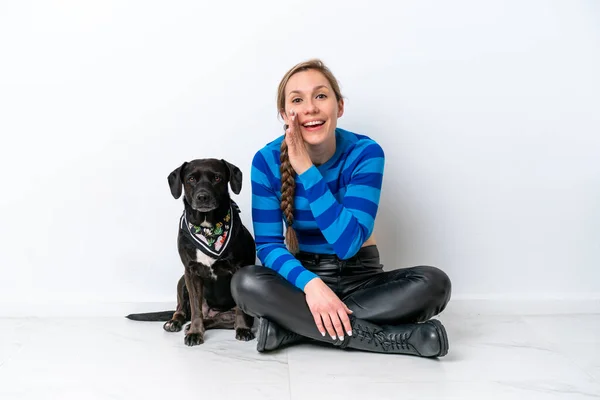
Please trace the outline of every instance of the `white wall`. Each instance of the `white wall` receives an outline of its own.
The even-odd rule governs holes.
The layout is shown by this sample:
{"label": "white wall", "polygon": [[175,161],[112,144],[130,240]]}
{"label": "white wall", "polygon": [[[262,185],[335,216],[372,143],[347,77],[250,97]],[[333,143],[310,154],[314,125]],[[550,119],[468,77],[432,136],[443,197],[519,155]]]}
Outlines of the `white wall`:
{"label": "white wall", "polygon": [[424,2],[420,1],[328,1],[130,2],[94,1],[3,2],[0,6],[0,171],[3,190],[0,199],[0,315],[22,312],[33,314],[120,302],[174,302],[176,280],[183,271],[174,245],[182,203],[171,198],[165,177],[184,160],[205,157],[226,158],[245,172],[242,193],[235,198],[243,211],[243,220],[251,230],[249,170],[253,153],[282,132],[275,110],[276,87],[281,77],[293,64],[311,57],[323,58],[340,80],[347,108],[339,126],[369,135],[381,143],[387,154],[386,175],[376,232],[386,269],[427,263],[445,269],[453,280],[455,298],[600,298],[600,4],[595,1]]}

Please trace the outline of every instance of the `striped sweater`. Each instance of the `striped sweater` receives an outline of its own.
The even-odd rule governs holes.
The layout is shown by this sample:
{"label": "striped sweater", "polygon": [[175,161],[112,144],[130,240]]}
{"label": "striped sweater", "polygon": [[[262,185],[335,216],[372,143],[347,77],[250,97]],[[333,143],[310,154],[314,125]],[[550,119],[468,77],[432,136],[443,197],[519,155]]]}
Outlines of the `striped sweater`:
{"label": "striped sweater", "polygon": [[[372,233],[379,203],[384,167],[384,152],[378,144],[368,137],[337,128],[335,132],[336,138],[336,152],[325,164],[313,166],[296,178],[296,192],[294,200],[294,221],[293,226],[296,231],[301,251],[325,254],[335,254],[342,259],[353,257]],[[257,152],[253,159],[251,171],[252,193],[252,218],[258,257],[263,265],[276,271],[294,285],[302,290],[309,281],[317,276],[303,267],[299,261],[286,249],[284,242],[284,217],[280,207],[281,194],[280,167],[280,146],[285,137],[281,136]]]}

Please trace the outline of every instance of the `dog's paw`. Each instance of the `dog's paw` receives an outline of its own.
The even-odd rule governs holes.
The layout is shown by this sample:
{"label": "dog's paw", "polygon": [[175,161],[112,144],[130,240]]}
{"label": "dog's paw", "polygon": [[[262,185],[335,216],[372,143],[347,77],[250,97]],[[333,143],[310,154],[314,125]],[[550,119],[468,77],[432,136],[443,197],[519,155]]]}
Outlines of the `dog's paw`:
{"label": "dog's paw", "polygon": [[164,330],[168,332],[177,332],[181,331],[182,327],[182,325],[181,321],[175,320],[170,320],[163,325]]}
{"label": "dog's paw", "polygon": [[184,342],[186,345],[191,346],[199,345],[204,343],[204,339],[203,334],[199,333],[189,333],[185,335]]}
{"label": "dog's paw", "polygon": [[249,328],[237,328],[236,331],[236,339],[242,341],[249,341],[255,338],[255,336],[251,331]]}

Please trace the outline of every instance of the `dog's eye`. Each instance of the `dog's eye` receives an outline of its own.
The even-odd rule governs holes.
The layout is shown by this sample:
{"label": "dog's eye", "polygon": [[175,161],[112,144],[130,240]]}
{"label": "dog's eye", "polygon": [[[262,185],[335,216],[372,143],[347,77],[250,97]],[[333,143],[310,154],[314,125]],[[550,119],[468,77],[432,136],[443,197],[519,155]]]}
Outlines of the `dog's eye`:
{"label": "dog's eye", "polygon": [[188,179],[188,182],[194,182],[195,180],[196,179],[192,176],[191,175]]}
{"label": "dog's eye", "polygon": [[220,175],[215,175],[214,178],[215,182],[217,182],[217,183],[221,181],[222,179]]}

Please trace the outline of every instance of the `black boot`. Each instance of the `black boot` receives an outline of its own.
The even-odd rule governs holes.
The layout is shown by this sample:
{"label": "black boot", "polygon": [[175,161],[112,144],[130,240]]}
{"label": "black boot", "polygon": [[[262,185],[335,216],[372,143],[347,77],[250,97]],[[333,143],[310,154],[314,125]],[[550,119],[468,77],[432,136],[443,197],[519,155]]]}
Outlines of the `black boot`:
{"label": "black boot", "polygon": [[405,324],[394,326],[379,326],[363,320],[351,318],[352,336],[345,336],[344,341],[338,344],[343,348],[351,348],[359,350],[383,353],[402,354],[426,357],[441,357],[446,355],[449,347],[446,331],[440,321],[432,319],[423,323]]}
{"label": "black boot", "polygon": [[305,341],[304,337],[279,326],[275,323],[263,317],[259,317],[258,326],[256,334],[257,340],[257,352],[265,352],[275,350],[284,346]]}

